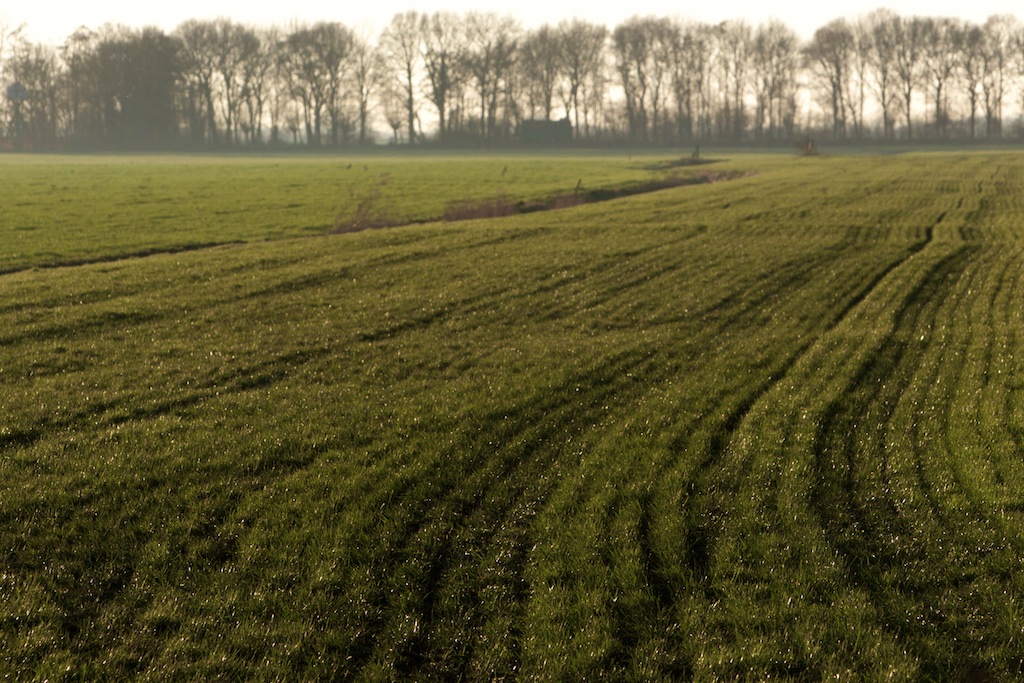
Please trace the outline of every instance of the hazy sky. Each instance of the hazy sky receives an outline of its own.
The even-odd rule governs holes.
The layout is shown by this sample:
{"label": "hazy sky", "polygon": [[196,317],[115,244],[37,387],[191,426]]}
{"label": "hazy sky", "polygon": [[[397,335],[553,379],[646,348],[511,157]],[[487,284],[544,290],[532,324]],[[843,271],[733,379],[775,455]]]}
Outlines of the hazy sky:
{"label": "hazy sky", "polygon": [[852,18],[884,5],[902,15],[955,16],[980,22],[993,13],[1010,13],[1024,19],[1024,9],[1017,0],[895,0],[855,0],[844,5],[802,0],[703,0],[691,3],[668,0],[522,0],[514,3],[495,0],[305,0],[268,2],[264,0],[172,0],[168,2],[140,0],[92,0],[88,1],[0,0],[0,20],[8,24],[25,23],[31,39],[58,44],[81,24],[93,28],[109,22],[135,27],[155,25],[169,32],[185,19],[213,19],[221,16],[249,24],[287,26],[294,21],[335,20],[373,36],[397,13],[412,9],[422,12],[450,10],[460,14],[470,10],[493,11],[518,17],[527,28],[576,16],[612,27],[632,15],[678,16],[714,23],[728,19],[742,18],[753,24],[773,17],[781,20],[806,38],[817,28],[840,16]]}

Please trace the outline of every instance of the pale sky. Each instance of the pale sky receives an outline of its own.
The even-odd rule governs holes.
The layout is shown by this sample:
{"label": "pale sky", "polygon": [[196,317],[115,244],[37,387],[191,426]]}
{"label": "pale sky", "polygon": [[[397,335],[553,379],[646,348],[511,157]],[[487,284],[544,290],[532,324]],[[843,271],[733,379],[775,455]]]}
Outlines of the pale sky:
{"label": "pale sky", "polygon": [[1010,13],[1024,20],[1024,8],[1018,0],[892,0],[860,0],[844,5],[804,0],[716,0],[687,3],[668,0],[526,0],[514,2],[487,0],[303,0],[269,3],[264,0],[178,0],[150,2],[146,0],[57,0],[0,0],[0,21],[10,26],[24,23],[31,40],[58,45],[81,24],[94,29],[109,21],[135,28],[154,25],[169,32],[184,20],[226,17],[238,22],[260,26],[273,25],[286,28],[294,22],[339,21],[373,39],[395,14],[412,9],[422,12],[448,10],[461,14],[471,10],[491,11],[514,16],[527,28],[575,17],[612,27],[633,15],[676,16],[712,23],[739,18],[753,24],[775,17],[808,39],[816,28],[838,17],[854,18],[882,6],[905,16],[955,16],[981,23],[991,14]]}

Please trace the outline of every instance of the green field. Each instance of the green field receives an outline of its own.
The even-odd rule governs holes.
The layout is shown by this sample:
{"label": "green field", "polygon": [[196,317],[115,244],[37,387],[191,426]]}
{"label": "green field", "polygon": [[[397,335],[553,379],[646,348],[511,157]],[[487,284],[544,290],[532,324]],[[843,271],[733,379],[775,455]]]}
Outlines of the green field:
{"label": "green field", "polygon": [[[13,680],[1013,680],[1024,672],[1024,156],[978,152],[845,157],[732,156],[702,167],[672,167],[669,155],[251,158],[0,157],[0,555],[0,679]],[[436,222],[452,205],[502,199],[529,205],[578,191],[614,190],[710,170],[725,180],[503,218]],[[360,209],[402,226],[346,233],[346,224]]]}

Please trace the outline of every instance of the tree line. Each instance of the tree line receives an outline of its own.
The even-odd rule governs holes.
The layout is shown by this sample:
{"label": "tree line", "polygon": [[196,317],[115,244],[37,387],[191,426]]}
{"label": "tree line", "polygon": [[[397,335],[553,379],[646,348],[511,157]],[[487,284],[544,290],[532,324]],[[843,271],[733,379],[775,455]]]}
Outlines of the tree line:
{"label": "tree line", "polygon": [[258,29],[226,19],[185,21],[172,32],[107,25],[97,30],[81,27],[57,47],[28,41],[22,28],[0,24],[0,75],[5,86],[0,122],[0,144],[13,149],[120,149],[233,148],[290,144],[326,148],[386,141],[395,144],[500,144],[512,141],[524,120],[569,120],[578,142],[691,145],[706,142],[782,142],[815,135],[839,140],[1002,139],[1019,133],[1005,125],[1004,106],[1019,94],[1024,75],[1024,28],[1012,15],[995,15],[982,24],[942,17],[904,17],[886,9],[851,20],[839,18],[818,29],[807,42],[779,20],[753,26],[740,19],[711,25],[674,18],[634,17],[611,29],[579,18],[524,31],[513,17],[494,13],[402,12],[374,39],[337,22]]}

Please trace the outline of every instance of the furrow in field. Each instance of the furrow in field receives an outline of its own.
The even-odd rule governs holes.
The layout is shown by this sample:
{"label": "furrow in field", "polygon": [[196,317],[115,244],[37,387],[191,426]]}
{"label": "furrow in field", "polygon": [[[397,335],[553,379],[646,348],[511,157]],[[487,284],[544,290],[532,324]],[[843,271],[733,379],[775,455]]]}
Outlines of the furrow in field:
{"label": "furrow in field", "polygon": [[[696,491],[709,490],[721,485],[728,477],[722,478],[716,468],[722,460],[737,430],[753,407],[772,391],[818,340],[819,336],[808,336],[804,342],[795,346],[790,354],[782,359],[776,367],[730,408],[723,420],[711,429],[705,453],[700,468],[693,474],[689,487]],[[889,275],[902,266],[915,254],[925,248],[933,237],[929,229],[925,239],[911,245],[904,253],[881,268],[869,280],[857,282],[854,289],[849,292],[844,304],[834,312],[818,334],[827,334],[842,324]],[[685,545],[695,550],[695,565],[705,575],[709,568],[710,544],[716,534],[711,528],[722,513],[707,509],[706,502],[699,502],[704,496],[698,495],[689,503],[687,515],[690,519],[690,532]],[[820,274],[810,267],[800,268],[801,263],[793,263],[791,270],[795,282],[789,284],[797,286],[815,282]],[[763,307],[772,294],[765,294],[757,307]],[[724,329],[734,327],[738,321],[732,318]]]}
{"label": "furrow in field", "polygon": [[[436,540],[439,534],[446,539],[458,539],[464,534],[480,536],[473,529],[494,527],[494,520],[484,520],[478,523],[453,524],[452,520],[473,519],[480,514],[494,515],[486,507],[478,509],[478,499],[467,502],[461,493],[452,503],[446,503],[444,498],[412,486],[405,492],[395,492],[399,498],[411,497],[430,500],[431,508],[438,510],[442,520],[424,527],[416,524],[398,535],[398,542],[389,542],[389,547],[401,548],[426,546],[427,550],[400,550],[401,553],[425,554],[431,559],[424,565],[415,565],[408,568],[411,576],[418,576],[417,581],[425,582],[430,588],[418,592],[430,596],[444,596],[447,584],[454,586],[472,584],[466,581],[445,580],[449,573],[465,574],[467,563],[456,563],[443,553],[453,553],[447,546],[453,544],[452,540],[442,544]],[[676,365],[663,358],[656,360],[652,358],[641,366],[623,367],[614,372],[589,372],[577,381],[582,389],[596,381],[603,386],[607,385],[608,397],[614,397],[615,403],[628,402],[629,392],[615,386],[625,376],[634,374],[634,384],[642,377],[646,386],[657,386],[676,371]],[[428,607],[418,609],[412,622],[400,621],[389,625],[364,629],[365,637],[385,643],[394,642],[397,636],[380,637],[379,630],[383,627],[400,633],[402,628],[413,627],[416,633],[404,635],[406,647],[412,647],[412,651],[429,652],[436,648],[429,644],[443,638],[428,627],[438,620],[429,616],[441,604],[446,604],[444,597],[435,597],[428,600]],[[665,283],[633,276],[637,265],[634,254],[616,263],[613,269],[605,268],[600,273],[617,284],[619,278],[624,278],[631,283],[623,288],[623,293],[639,286],[657,288]],[[426,670],[440,665],[429,656],[389,660],[395,657],[393,648],[381,646],[382,654],[374,655],[377,659],[367,660],[367,665],[375,667],[403,667],[410,671]],[[591,291],[602,296],[611,285],[595,274],[576,279],[581,288],[578,299],[582,302],[593,301]],[[502,510],[536,509],[547,494],[541,497],[529,496],[509,499],[508,505],[495,505],[498,514],[509,514]],[[443,625],[449,623],[466,623],[471,620],[466,616],[473,613],[471,606],[476,598],[469,596],[460,604],[457,600],[446,607],[459,613],[455,618],[439,621]],[[533,402],[530,410],[548,415],[559,423],[574,424],[580,421],[555,408],[543,408],[543,401]],[[673,255],[672,250],[662,247],[656,252],[650,252],[655,257],[653,262],[671,263],[673,258],[681,264],[688,259],[685,253]],[[495,655],[466,654],[468,666],[479,667],[481,663],[493,660]],[[486,535],[467,545],[485,553],[490,546]],[[759,314],[757,306],[749,306],[749,324],[756,325]],[[508,481],[521,479],[518,474],[503,471],[497,479]],[[472,639],[464,635],[450,646],[454,648],[462,648]],[[479,477],[473,469],[465,478],[470,489]],[[518,543],[517,557],[523,557],[525,538]],[[662,267],[660,277],[669,277],[674,268]],[[586,497],[576,503],[580,512],[587,508]],[[579,395],[590,400],[593,389]],[[777,287],[785,288],[788,283],[783,279],[778,281]],[[556,444],[559,439],[552,439],[546,436],[543,441]],[[515,529],[515,524],[499,524],[496,526]],[[821,258],[818,262],[821,267],[832,258]],[[716,331],[709,329],[702,333],[713,337]],[[623,634],[624,646],[628,651],[628,637]],[[424,511],[412,516],[417,519],[430,511]],[[600,305],[605,305],[609,299],[602,297]],[[356,651],[364,651],[364,646],[355,646]],[[530,293],[528,297],[532,301],[537,294]],[[492,472],[494,467],[488,467],[483,471]],[[616,505],[611,503],[614,518]],[[624,616],[623,624],[628,622],[628,616]],[[488,638],[486,642],[494,642],[494,638]],[[509,640],[505,635],[498,640]],[[469,531],[461,531],[464,526]],[[549,457],[556,457],[550,452]]]}
{"label": "furrow in field", "polygon": [[[1006,409],[1018,391],[1014,384],[1018,372],[1015,361],[1021,292],[1020,249],[982,249],[974,280],[964,284],[965,304],[951,312],[942,329],[951,341],[940,347],[943,356],[935,363],[948,369],[933,383],[945,400],[944,409],[928,413],[930,427],[921,443],[940,443],[942,459],[924,457],[924,463],[938,461],[946,468],[956,490],[939,498],[947,525],[953,527],[960,547],[973,548],[978,559],[1014,548],[1019,554],[1023,540],[1015,531],[1014,515],[1006,512],[1019,504],[1020,458],[1021,447],[1014,432],[1015,416]],[[928,456],[928,449],[919,447],[918,452]]]}
{"label": "furrow in field", "polygon": [[1000,282],[1001,287],[995,295],[993,304],[995,311],[993,326],[995,333],[990,366],[995,381],[986,386],[984,406],[988,409],[978,422],[980,427],[1001,433],[1006,444],[999,452],[994,480],[1005,493],[997,499],[1003,504],[1012,507],[1017,514],[1024,513],[1024,508],[1016,492],[1024,490],[1019,453],[1024,453],[1024,415],[1021,410],[1024,385],[1019,379],[1024,369],[1020,350],[1024,348],[1024,312],[1020,303],[1024,298],[1024,270],[1020,266],[1024,251],[1019,248],[1013,251],[1000,250],[1012,265]]}
{"label": "furrow in field", "polygon": [[[552,473],[566,443],[602,417],[607,401],[620,399],[630,389],[621,382],[644,358],[620,357],[607,366],[566,378],[564,385],[480,419],[483,429],[498,427],[489,438],[493,450],[450,454],[451,479],[435,475],[390,499],[388,507],[408,510],[403,530],[389,543],[384,556],[372,563],[395,574],[385,584],[398,587],[369,600],[379,605],[380,619],[364,626],[362,639],[351,644],[353,672],[365,664],[403,677],[467,675],[466,667],[493,667],[491,673],[518,668],[516,649],[522,620],[515,617],[524,600],[522,575],[534,511],[541,507],[556,480]],[[441,656],[459,650],[460,657]]]}
{"label": "furrow in field", "polygon": [[[984,662],[993,654],[991,642],[1007,637],[1002,620],[980,621],[977,610],[991,610],[992,587],[976,581],[988,564],[1019,572],[1018,554],[1010,549],[1019,546],[1000,519],[986,472],[999,453],[998,428],[992,438],[977,430],[994,419],[980,410],[979,396],[989,391],[996,373],[986,356],[993,337],[991,291],[1000,288],[1008,268],[977,249],[965,249],[933,270],[902,309],[894,331],[840,399],[832,403],[819,432],[814,500],[821,524],[840,553],[853,585],[868,594],[879,613],[879,621],[925,665],[924,675],[938,675],[955,661]],[[1000,600],[1020,599],[1005,585]],[[965,413],[974,417],[966,422],[950,418]],[[986,322],[972,325],[964,318],[979,317]]]}
{"label": "furrow in field", "polygon": [[[815,452],[822,454],[815,462],[816,485],[813,497],[820,521],[845,557],[854,575],[863,576],[871,563],[884,559],[878,556],[884,545],[879,539],[909,534],[910,530],[889,527],[900,522],[884,497],[869,505],[877,492],[857,493],[862,486],[871,489],[885,483],[875,480],[876,476],[883,478],[888,467],[884,442],[885,430],[906,387],[921,361],[921,344],[911,335],[926,321],[932,319],[953,284],[953,280],[966,267],[967,251],[961,251],[940,262],[907,296],[896,318],[893,332],[862,367],[842,396],[833,400],[825,412],[816,437]],[[871,464],[861,461],[860,452],[865,449],[872,453]]]}
{"label": "furrow in field", "polygon": [[[674,576],[670,558],[692,554],[700,571],[694,575],[709,601],[716,603],[729,594],[729,605],[742,604],[745,595],[757,595],[773,567],[802,560],[790,559],[816,546],[812,536],[791,546],[784,544],[770,560],[765,554],[775,543],[786,543],[783,531],[791,528],[801,513],[787,513],[790,521],[772,520],[772,516],[797,505],[792,488],[804,485],[801,473],[806,466],[786,452],[801,453],[810,436],[805,429],[822,418],[817,416],[822,386],[839,387],[847,371],[866,361],[857,359],[877,344],[874,330],[857,321],[862,318],[886,320],[872,311],[885,306],[901,288],[920,279],[915,272],[921,265],[938,261],[957,263],[956,250],[936,243],[936,229],[944,226],[948,214],[943,212],[924,233],[925,237],[883,267],[862,287],[857,287],[819,333],[812,334],[780,363],[779,370],[771,375],[724,420],[717,439],[709,439],[708,458],[694,474],[684,477],[680,484],[690,493],[679,498],[684,519],[682,551],[652,554],[655,575]],[[865,338],[850,345],[844,338]],[[847,357],[826,358],[837,353]],[[672,603],[680,605],[678,593]]]}
{"label": "furrow in field", "polygon": [[[113,268],[13,278],[0,314],[9,320],[3,369],[0,621],[14,670],[67,673],[173,678],[637,680],[936,679],[978,671],[1011,681],[1020,671],[1024,427],[1022,257],[1013,218],[1017,179],[968,167],[907,174],[923,163],[821,161],[775,185],[772,176],[750,180],[756,193],[709,191],[696,203],[660,204],[655,222],[633,226],[654,203],[626,202],[557,226],[538,216],[499,229],[485,222],[259,245]],[[70,290],[85,303],[64,305]]]}
{"label": "furrow in field", "polygon": [[[959,590],[958,566],[963,571],[963,549],[991,546],[993,528],[984,521],[987,507],[957,469],[966,444],[951,443],[950,415],[955,414],[962,395],[977,395],[968,386],[989,375],[992,323],[972,326],[961,318],[991,315],[991,302],[976,302],[979,292],[1001,292],[1006,265],[991,264],[974,249],[962,249],[937,264],[912,290],[897,314],[892,332],[859,370],[850,386],[828,405],[816,434],[813,500],[820,525],[840,553],[855,585],[871,594],[883,624],[904,641],[920,645],[938,636],[940,650],[916,650],[922,660],[936,664],[946,642],[972,642],[965,626],[944,623],[946,612]],[[973,451],[973,457],[988,457],[983,449]]]}
{"label": "furrow in field", "polygon": [[[566,558],[595,553],[594,564],[617,578],[609,589],[622,593],[604,609],[593,605],[595,628],[607,618],[608,645],[594,637],[573,647],[606,649],[614,671],[672,671],[681,676],[693,671],[694,661],[684,656],[653,655],[661,641],[670,638],[672,652],[691,626],[681,626],[677,607],[699,595],[714,603],[718,590],[709,579],[717,533],[703,498],[715,485],[714,462],[705,460],[707,454],[726,450],[731,435],[751,407],[796,361],[787,353],[758,364],[751,354],[777,345],[774,335],[811,341],[826,324],[834,326],[879,280],[921,246],[885,249],[885,260],[865,256],[856,244],[809,250],[759,261],[756,269],[708,267],[705,253],[694,244],[695,253],[676,258],[684,265],[691,256],[718,284],[714,294],[732,302],[719,304],[721,316],[731,320],[731,326],[693,323],[706,317],[696,305],[690,317],[656,309],[646,313],[670,329],[685,322],[677,334],[660,342],[660,362],[673,373],[683,395],[671,389],[665,397],[651,396],[653,415],[677,415],[682,406],[694,407],[693,414],[677,417],[666,426],[665,443],[637,443],[634,478],[613,478],[602,488],[599,482],[610,477],[596,463],[572,477],[559,491],[557,503],[544,513],[581,529],[579,542],[558,541]],[[597,578],[567,559],[563,576],[552,566],[531,582],[546,599],[541,603],[561,604],[560,594],[596,589],[586,583]],[[593,521],[604,519],[612,527],[594,534],[595,547],[583,547]],[[690,345],[703,350],[703,361],[675,356]],[[532,651],[527,670],[545,661],[545,651]],[[830,297],[822,299],[819,288],[822,280],[830,282]],[[650,287],[672,287],[679,283],[669,278]],[[740,349],[747,349],[743,362],[729,357]],[[615,471],[622,467],[621,460],[609,459],[607,466]],[[530,630],[553,628],[552,623],[542,620]],[[791,311],[815,310],[816,315],[787,315]],[[734,375],[742,386],[732,386],[722,380]],[[692,274],[681,267],[681,277],[689,284]],[[605,538],[627,539],[610,547]],[[711,349],[722,347],[723,356],[717,358]],[[566,624],[564,638],[574,637]],[[864,283],[865,267],[873,276]],[[560,657],[559,666],[571,665]]]}
{"label": "furrow in field", "polygon": [[264,389],[282,381],[297,372],[305,365],[331,355],[331,349],[318,348],[287,352],[249,364],[235,364],[223,369],[212,370],[206,377],[198,378],[172,391],[145,397],[128,395],[111,398],[98,398],[82,405],[70,406],[56,414],[41,415],[30,421],[20,420],[17,427],[8,426],[0,431],[0,451],[9,447],[25,448],[54,435],[85,428],[115,429],[120,425],[131,422],[152,420],[165,416],[191,411],[205,403],[222,396]]}
{"label": "furrow in field", "polygon": [[38,269],[45,270],[53,270],[105,264],[110,264],[129,261],[156,256],[178,254],[240,245],[245,243],[238,240],[230,240],[218,242],[206,242],[169,247],[146,249],[87,258],[56,260],[52,262],[43,262],[21,267],[16,267],[0,270],[0,277]]}

